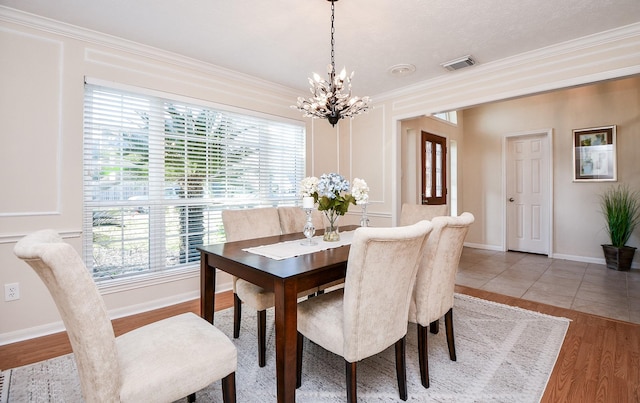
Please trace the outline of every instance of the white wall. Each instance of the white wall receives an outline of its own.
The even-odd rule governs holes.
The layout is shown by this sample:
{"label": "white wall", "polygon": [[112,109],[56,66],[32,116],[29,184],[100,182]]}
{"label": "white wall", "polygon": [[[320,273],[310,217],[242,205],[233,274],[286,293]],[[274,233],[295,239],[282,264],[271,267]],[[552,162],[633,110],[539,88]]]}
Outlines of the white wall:
{"label": "white wall", "polygon": [[[0,345],[61,329],[59,317],[46,290],[28,266],[16,259],[12,252],[15,241],[29,232],[43,228],[52,228],[62,233],[71,244],[80,249],[82,205],[82,109],[84,76],[172,93],[300,120],[298,112],[289,108],[299,94],[295,91],[171,54],[19,13],[0,7],[0,43],[3,61],[0,65],[0,118],[4,126],[1,133],[0,161],[3,186],[0,199],[0,284],[20,282],[22,299],[10,302],[0,301]],[[445,110],[459,109],[487,102],[611,78],[640,73],[640,28],[639,24],[496,63],[481,65],[411,87],[384,94],[372,94],[375,108],[367,115],[341,122],[335,130],[325,121],[307,121],[308,149],[308,173],[315,175],[336,171],[350,178],[361,177],[369,183],[372,203],[369,209],[372,225],[394,225],[400,207],[401,121]],[[199,293],[198,272],[190,276],[136,289],[114,289],[104,296],[111,314],[117,316],[197,297]],[[459,211],[469,210],[467,201],[477,196],[470,192],[468,181],[463,177]],[[359,208],[353,207],[344,222],[358,222]],[[473,213],[478,215],[490,212],[496,207],[490,204]],[[474,151],[465,138],[465,148],[461,160]]]}
{"label": "white wall", "polygon": [[[502,193],[503,139],[506,135],[525,131],[551,128],[554,132],[552,148],[553,160],[553,257],[596,262],[600,262],[604,258],[600,244],[610,243],[604,228],[605,223],[599,208],[599,195],[616,182],[573,182],[573,142],[572,129],[617,125],[617,183],[627,184],[631,189],[640,190],[640,77],[633,77],[512,100],[493,103],[465,110],[464,114],[466,151],[463,158],[464,178],[465,208],[475,213],[480,212],[479,217],[467,238],[467,242],[503,249],[502,241],[505,230],[500,214],[506,198]],[[640,247],[640,227],[630,239],[629,245]],[[640,262],[640,256],[636,256],[634,262]]]}
{"label": "white wall", "polygon": [[[82,194],[83,94],[85,77],[137,87],[145,88],[302,121],[301,114],[290,108],[299,94],[290,89],[164,52],[24,14],[0,6],[0,121],[4,122],[0,136],[0,173],[2,177],[0,195],[0,286],[16,282],[20,284],[21,299],[9,302],[0,299],[0,344],[61,330],[62,326],[56,309],[46,289],[29,266],[17,259],[12,252],[15,242],[27,233],[44,228],[51,228],[63,234],[64,238],[80,252],[82,231]],[[197,265],[191,272],[150,284],[103,288],[102,292],[111,315],[116,317],[199,297],[199,269]],[[220,276],[217,289],[230,289],[230,281]]]}

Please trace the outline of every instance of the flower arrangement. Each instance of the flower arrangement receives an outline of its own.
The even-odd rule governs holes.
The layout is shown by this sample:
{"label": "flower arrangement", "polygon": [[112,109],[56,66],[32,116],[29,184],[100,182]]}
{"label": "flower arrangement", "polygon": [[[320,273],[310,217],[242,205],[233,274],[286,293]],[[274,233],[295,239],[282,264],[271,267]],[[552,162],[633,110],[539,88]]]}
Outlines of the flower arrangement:
{"label": "flower arrangement", "polygon": [[355,199],[357,205],[364,205],[368,204],[369,196],[368,197],[369,188],[367,184],[363,179],[355,178],[353,181],[352,194]]}
{"label": "flower arrangement", "polygon": [[[351,189],[351,193],[347,193],[350,189],[350,185],[349,181],[339,174],[335,173],[322,174],[319,179],[316,177],[307,177],[302,180],[301,185],[301,195],[304,197],[314,197],[314,202],[318,204],[318,210],[323,212],[329,223],[324,239],[327,240],[338,240],[337,229],[335,224],[338,217],[344,215],[348,210],[350,204],[366,204],[368,201],[368,194],[369,188],[364,180],[356,178]],[[326,239],[335,236],[337,239]],[[335,233],[335,235],[327,234],[330,232]]]}

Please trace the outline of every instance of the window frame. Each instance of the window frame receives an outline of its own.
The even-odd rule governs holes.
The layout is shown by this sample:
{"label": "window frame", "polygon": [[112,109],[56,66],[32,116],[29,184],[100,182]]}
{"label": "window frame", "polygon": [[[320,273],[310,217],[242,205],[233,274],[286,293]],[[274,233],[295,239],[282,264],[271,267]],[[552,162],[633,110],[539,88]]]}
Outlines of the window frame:
{"label": "window frame", "polygon": [[[256,198],[256,207],[271,205],[297,205],[300,180],[305,176],[306,156],[306,128],[304,122],[263,113],[182,96],[94,79],[86,78],[84,83],[87,88],[101,87],[107,90],[150,98],[158,98],[165,102],[176,104],[185,104],[232,115],[241,115],[249,121],[265,121],[267,129],[257,129],[262,140],[258,142],[257,150],[270,149],[271,155],[276,155],[275,150],[282,146],[277,144],[278,140],[270,131],[277,127],[291,127],[296,139],[296,144],[291,146],[295,153],[293,167],[287,178],[289,186],[283,191],[276,191],[276,197],[272,199],[261,197]],[[140,273],[131,273],[114,277],[93,277],[100,287],[114,292],[133,286],[141,286],[141,284],[157,283],[196,276],[199,269],[199,256],[187,255],[186,261],[176,267],[167,266],[166,260],[161,264],[150,262],[154,258],[152,239],[165,238],[167,233],[161,227],[154,230],[148,229],[149,239],[148,252],[150,261]],[[93,211],[96,207],[87,196],[89,192],[85,187],[87,180],[85,161],[87,151],[83,149],[83,170],[85,179],[83,179],[83,211],[83,257],[90,271],[93,266]],[[261,195],[265,194],[263,188],[272,189],[272,181],[264,182],[265,174],[257,174],[254,182],[259,185]],[[215,200],[213,196],[206,198],[191,198],[186,197],[179,200],[187,206],[194,204]],[[87,140],[86,109],[83,124],[83,140]],[[131,204],[118,199],[111,206],[127,206]],[[161,132],[165,142],[169,135],[165,127]],[[223,204],[216,212],[233,207],[229,204]],[[270,179],[274,176],[272,166],[270,173]],[[150,196],[148,201],[152,203],[156,200]],[[163,151],[159,158],[167,158]],[[263,142],[271,144],[272,140],[276,145],[264,145]],[[288,192],[286,197],[277,192]],[[108,203],[97,203],[101,206],[108,206]],[[179,235],[187,238],[189,233]],[[218,230],[222,229],[220,220]],[[212,243],[203,240],[203,244]],[[150,217],[148,225],[152,226]],[[152,158],[149,150],[149,161]],[[85,104],[87,96],[85,91]]]}

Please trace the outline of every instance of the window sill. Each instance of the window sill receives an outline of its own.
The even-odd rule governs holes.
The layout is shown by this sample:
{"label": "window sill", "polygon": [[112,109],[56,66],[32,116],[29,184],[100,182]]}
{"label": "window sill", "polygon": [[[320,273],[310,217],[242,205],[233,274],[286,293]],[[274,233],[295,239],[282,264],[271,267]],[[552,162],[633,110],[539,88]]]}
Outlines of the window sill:
{"label": "window sill", "polygon": [[147,287],[159,284],[168,283],[198,277],[200,268],[199,263],[176,269],[153,273],[142,274],[118,279],[103,279],[95,281],[101,294],[105,295]]}

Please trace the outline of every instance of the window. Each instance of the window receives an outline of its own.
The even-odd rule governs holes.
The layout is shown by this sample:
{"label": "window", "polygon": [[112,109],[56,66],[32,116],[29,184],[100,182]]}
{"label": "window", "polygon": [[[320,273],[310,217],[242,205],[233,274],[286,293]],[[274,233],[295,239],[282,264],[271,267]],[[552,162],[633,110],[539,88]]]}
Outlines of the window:
{"label": "window", "polygon": [[194,266],[200,257],[197,246],[224,241],[224,234],[220,213],[226,208],[247,208],[297,203],[298,185],[304,176],[305,158],[305,125],[211,106],[86,84],[84,109],[84,260],[95,279],[118,278]]}
{"label": "window", "polygon": [[457,125],[457,112],[455,111],[452,111],[448,112],[443,112],[434,114],[433,116],[439,119],[446,121],[455,125]]}

